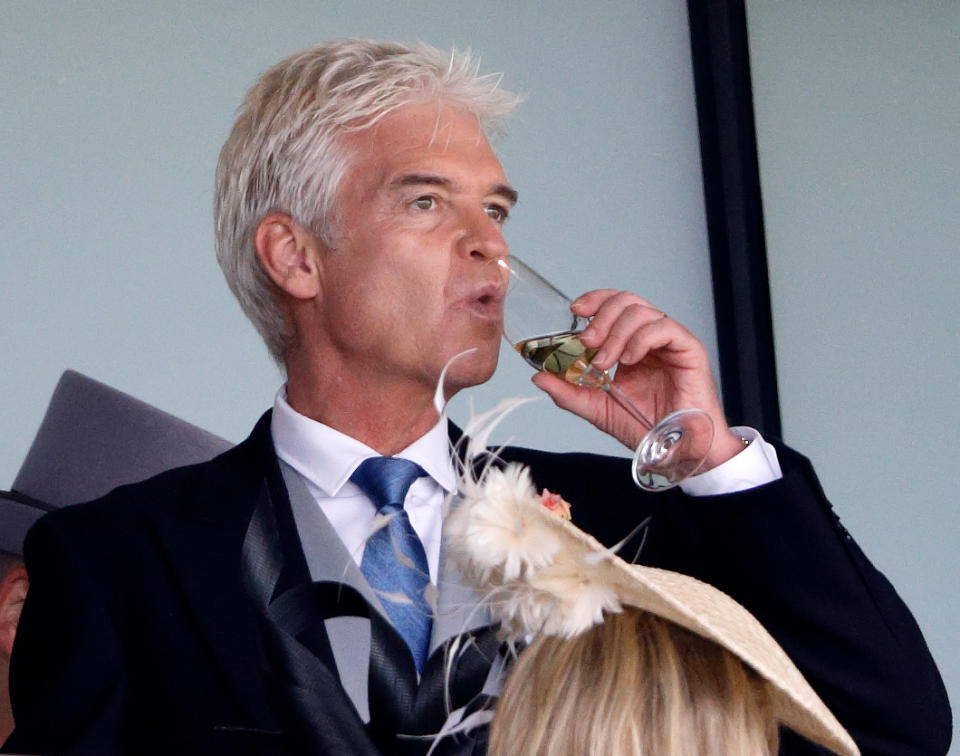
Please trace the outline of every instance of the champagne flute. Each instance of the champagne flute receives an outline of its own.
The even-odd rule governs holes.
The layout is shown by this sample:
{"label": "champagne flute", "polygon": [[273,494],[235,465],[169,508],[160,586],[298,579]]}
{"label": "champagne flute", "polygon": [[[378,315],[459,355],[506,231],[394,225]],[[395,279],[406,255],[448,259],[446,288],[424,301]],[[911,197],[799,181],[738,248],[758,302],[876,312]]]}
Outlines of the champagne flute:
{"label": "champagne flute", "polygon": [[532,367],[555,374],[576,385],[595,387],[606,392],[645,432],[634,454],[631,468],[634,481],[640,488],[650,491],[662,491],[673,487],[696,472],[707,456],[714,436],[714,425],[708,413],[698,409],[684,409],[671,413],[655,424],[646,418],[623,391],[615,384],[607,371],[592,367],[591,362],[598,350],[585,347],[579,340],[579,334],[590,322],[571,311],[571,300],[539,274],[516,257],[512,256],[508,259],[499,258],[493,262],[508,272],[509,278],[504,307],[503,336]]}

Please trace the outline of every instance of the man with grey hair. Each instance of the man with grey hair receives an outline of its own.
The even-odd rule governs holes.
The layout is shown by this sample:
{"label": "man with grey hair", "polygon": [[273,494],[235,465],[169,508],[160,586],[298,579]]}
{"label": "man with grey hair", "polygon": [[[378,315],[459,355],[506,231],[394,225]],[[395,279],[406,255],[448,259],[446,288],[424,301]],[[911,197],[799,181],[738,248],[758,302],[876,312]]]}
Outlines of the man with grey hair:
{"label": "man with grey hair", "polygon": [[[443,369],[456,354],[443,386],[446,397],[487,380],[496,367],[505,287],[494,262],[510,255],[502,230],[517,197],[488,141],[517,102],[461,53],[445,54],[430,47],[350,41],[323,44],[283,60],[260,78],[241,108],[218,163],[215,208],[218,259],[237,298],[286,372],[286,383],[247,441],[206,464],[177,469],[42,520],[27,540],[32,586],[14,659],[14,703],[19,725],[6,748],[50,752],[168,753],[479,754],[485,749],[483,727],[503,669],[495,627],[486,626],[442,551],[442,503],[457,485],[450,445],[460,434],[438,416],[433,397]],[[642,559],[707,579],[735,596],[767,625],[856,738],[874,748],[914,743],[918,750],[942,746],[949,715],[939,677],[910,613],[840,527],[804,458],[748,429],[728,430],[701,343],[688,331],[635,294],[599,289],[575,300],[574,312],[593,320],[582,336],[600,369],[618,365],[616,383],[652,416],[695,405],[709,412],[719,431],[702,473],[677,490],[654,498],[634,489],[627,460],[507,448],[501,457],[528,463],[536,483],[583,504],[573,509],[579,526],[613,545],[651,513],[655,516]],[[559,404],[630,445],[637,439],[604,393],[573,386],[544,372],[534,382]],[[804,743],[784,741],[799,754]]]}

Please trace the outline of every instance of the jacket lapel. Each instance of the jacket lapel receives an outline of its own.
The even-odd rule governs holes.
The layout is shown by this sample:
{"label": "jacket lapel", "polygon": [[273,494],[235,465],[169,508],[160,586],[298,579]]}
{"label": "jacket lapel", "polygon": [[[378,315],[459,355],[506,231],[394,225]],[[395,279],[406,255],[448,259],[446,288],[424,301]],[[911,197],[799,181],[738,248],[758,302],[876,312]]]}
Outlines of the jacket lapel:
{"label": "jacket lapel", "polygon": [[[261,589],[277,595],[292,586],[310,582],[307,563],[296,535],[285,486],[273,448],[268,411],[245,442],[196,470],[195,491],[156,518],[156,534],[210,651],[239,707],[245,712],[251,724],[277,730],[285,717],[272,704],[273,697],[265,676],[266,663],[262,651],[262,618],[256,604],[264,605],[272,596],[258,595],[245,564],[244,544],[256,512],[270,511],[279,523],[259,555],[273,561],[273,578],[261,583]],[[345,711],[352,706],[334,676],[322,693],[331,710]],[[335,556],[331,557],[325,568],[333,570]],[[344,555],[346,549],[334,538]],[[355,727],[351,723],[344,731],[349,732]]]}

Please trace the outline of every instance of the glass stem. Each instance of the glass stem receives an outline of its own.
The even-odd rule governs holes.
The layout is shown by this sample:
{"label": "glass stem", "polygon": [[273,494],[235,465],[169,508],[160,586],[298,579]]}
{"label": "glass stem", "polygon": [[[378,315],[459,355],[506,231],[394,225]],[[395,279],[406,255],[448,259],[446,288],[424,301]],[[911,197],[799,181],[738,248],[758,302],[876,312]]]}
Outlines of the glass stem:
{"label": "glass stem", "polygon": [[654,426],[639,410],[625,393],[618,387],[614,385],[606,372],[590,365],[583,373],[578,383],[592,385],[602,389],[606,392],[626,411],[647,431],[651,430]]}

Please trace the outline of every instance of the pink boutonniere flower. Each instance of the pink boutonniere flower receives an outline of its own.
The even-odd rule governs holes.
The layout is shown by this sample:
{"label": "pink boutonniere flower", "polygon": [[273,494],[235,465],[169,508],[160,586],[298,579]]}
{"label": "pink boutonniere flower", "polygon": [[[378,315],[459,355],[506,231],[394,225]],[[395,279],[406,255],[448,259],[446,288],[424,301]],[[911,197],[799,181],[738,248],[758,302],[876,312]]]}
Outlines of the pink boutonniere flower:
{"label": "pink boutonniere flower", "polygon": [[568,521],[572,519],[571,512],[571,505],[558,494],[551,492],[547,489],[543,489],[540,495],[541,504],[552,513]]}

